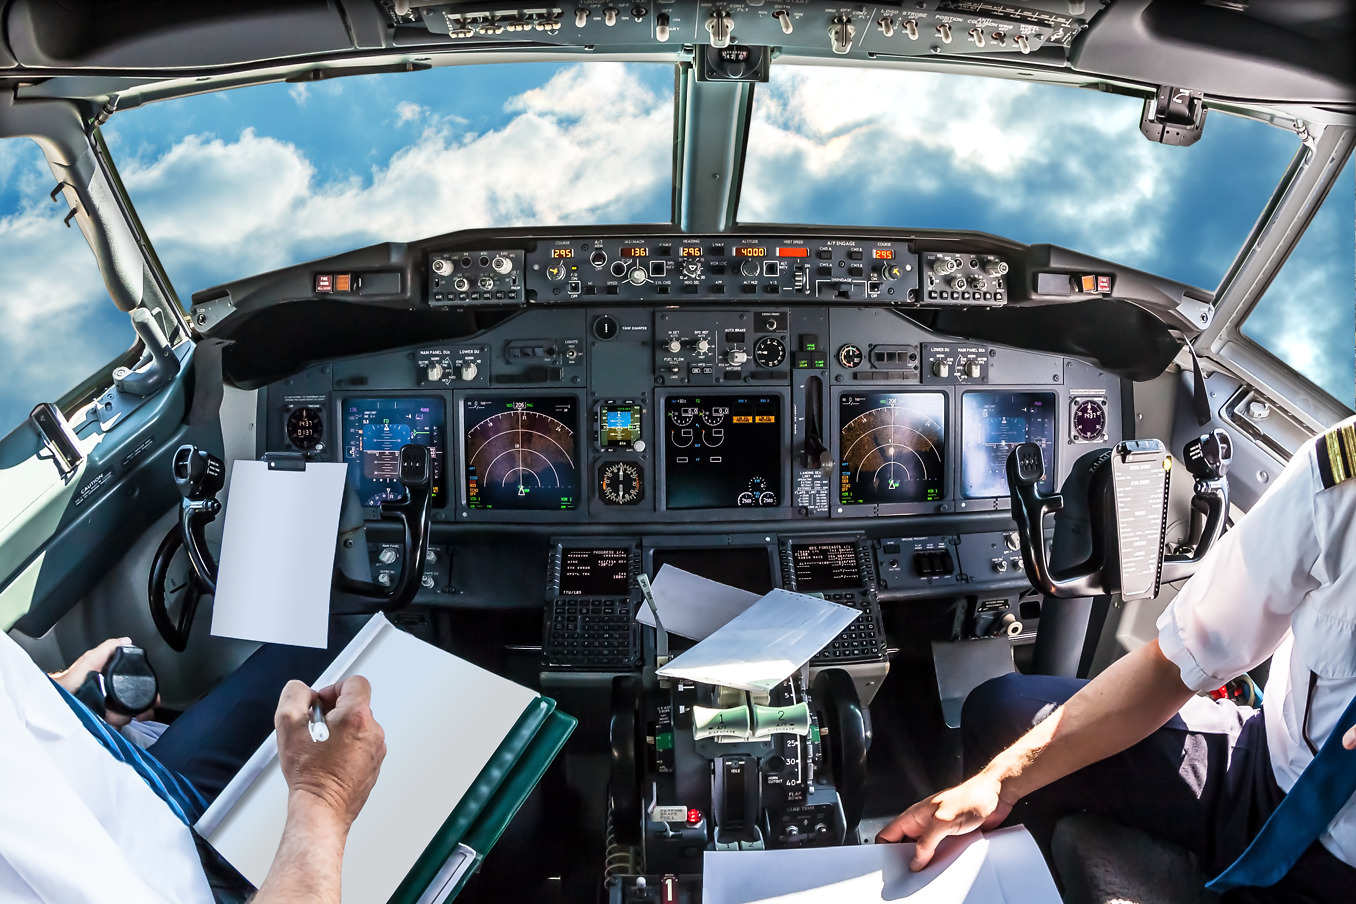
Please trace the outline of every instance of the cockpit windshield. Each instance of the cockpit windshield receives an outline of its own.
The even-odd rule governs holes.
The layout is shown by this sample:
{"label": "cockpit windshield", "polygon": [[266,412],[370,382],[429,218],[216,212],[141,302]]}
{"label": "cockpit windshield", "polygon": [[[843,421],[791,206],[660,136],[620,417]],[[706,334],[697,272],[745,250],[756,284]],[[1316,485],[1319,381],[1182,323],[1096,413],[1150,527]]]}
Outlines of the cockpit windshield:
{"label": "cockpit windshield", "polygon": [[456,230],[544,224],[587,225],[671,222],[674,70],[664,65],[511,63],[488,66],[443,66],[420,72],[356,76],[310,83],[277,83],[162,102],[118,114],[102,130],[138,213],[180,296],[220,282],[381,241],[406,241]]}
{"label": "cockpit windshield", "polygon": [[1148,142],[1139,133],[1141,98],[1025,81],[876,68],[773,66],[768,83],[757,89],[738,218],[745,223],[804,223],[982,231],[1027,243],[1054,243],[1213,291],[1238,253],[1300,144],[1295,135],[1260,122],[1213,111],[1199,143],[1189,149]]}

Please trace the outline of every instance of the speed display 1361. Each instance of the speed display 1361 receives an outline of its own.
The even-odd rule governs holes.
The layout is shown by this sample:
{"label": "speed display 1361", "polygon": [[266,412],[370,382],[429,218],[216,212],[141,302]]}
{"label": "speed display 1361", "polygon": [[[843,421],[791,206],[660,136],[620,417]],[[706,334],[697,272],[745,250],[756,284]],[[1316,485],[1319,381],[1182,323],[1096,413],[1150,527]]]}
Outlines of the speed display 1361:
{"label": "speed display 1361", "polygon": [[577,443],[578,403],[573,397],[517,397],[466,398],[463,408],[465,435],[465,489],[468,508],[492,510],[569,510],[578,506],[579,480]]}
{"label": "speed display 1361", "polygon": [[871,393],[844,393],[839,400],[840,446],[840,477],[839,496],[841,504],[885,504],[929,502],[943,499],[945,492],[946,428],[945,414],[946,398],[942,392],[875,392]]}

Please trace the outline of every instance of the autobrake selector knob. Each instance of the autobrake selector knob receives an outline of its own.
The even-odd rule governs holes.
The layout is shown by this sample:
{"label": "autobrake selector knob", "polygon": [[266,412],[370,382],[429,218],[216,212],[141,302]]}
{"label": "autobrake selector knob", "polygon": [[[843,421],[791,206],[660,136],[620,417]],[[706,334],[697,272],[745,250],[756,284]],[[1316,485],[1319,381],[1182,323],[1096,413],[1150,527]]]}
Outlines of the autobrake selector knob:
{"label": "autobrake selector knob", "polygon": [[736,367],[741,366],[748,361],[748,353],[742,349],[732,349],[727,352],[726,359],[728,364]]}

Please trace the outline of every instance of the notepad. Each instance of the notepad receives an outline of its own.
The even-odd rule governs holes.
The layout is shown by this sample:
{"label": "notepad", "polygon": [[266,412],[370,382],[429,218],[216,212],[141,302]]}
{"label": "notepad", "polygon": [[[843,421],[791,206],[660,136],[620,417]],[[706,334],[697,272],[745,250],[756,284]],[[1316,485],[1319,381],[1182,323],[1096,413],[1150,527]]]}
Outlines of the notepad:
{"label": "notepad", "polygon": [[[349,835],[343,866],[343,900],[352,904],[389,901],[485,769],[529,709],[542,698],[530,690],[458,658],[397,629],[380,615],[374,617],[314,685],[321,688],[349,675],[363,675],[372,685],[372,713],[386,733],[387,754],[377,782]],[[276,737],[271,735],[203,816],[196,828],[232,865],[257,886],[265,878],[281,837],[286,815],[287,789],[276,755]]]}

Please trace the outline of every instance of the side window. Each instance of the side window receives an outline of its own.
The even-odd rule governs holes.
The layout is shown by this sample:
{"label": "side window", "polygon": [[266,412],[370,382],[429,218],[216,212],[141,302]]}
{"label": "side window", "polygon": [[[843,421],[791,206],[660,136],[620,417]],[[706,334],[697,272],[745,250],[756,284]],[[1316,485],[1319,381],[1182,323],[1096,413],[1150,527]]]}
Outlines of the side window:
{"label": "side window", "polygon": [[1312,222],[1269,287],[1241,325],[1242,333],[1349,408],[1356,409],[1356,252],[1356,174],[1356,157],[1350,157]]}
{"label": "side window", "polygon": [[89,246],[73,222],[68,229],[62,221],[70,209],[59,196],[55,203],[48,196],[55,182],[39,146],[30,139],[0,139],[0,437],[21,425],[37,402],[55,402],[130,348],[135,338],[127,315],[117,310],[108,297]]}

